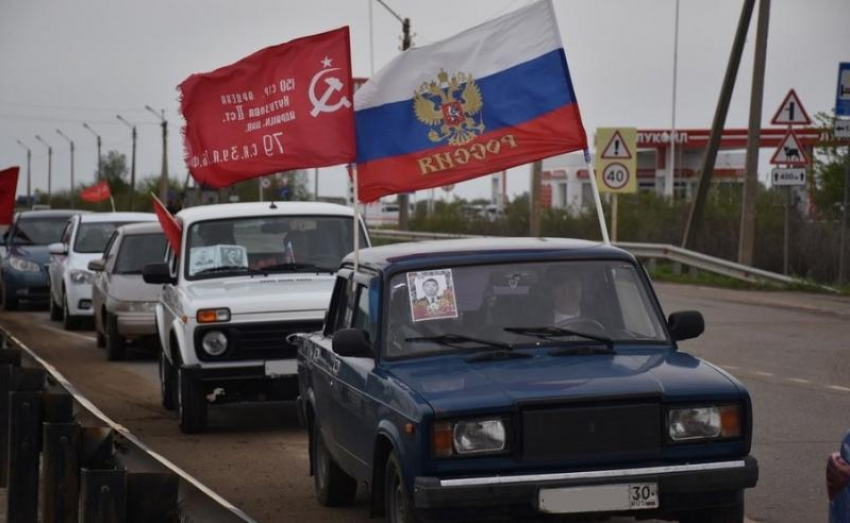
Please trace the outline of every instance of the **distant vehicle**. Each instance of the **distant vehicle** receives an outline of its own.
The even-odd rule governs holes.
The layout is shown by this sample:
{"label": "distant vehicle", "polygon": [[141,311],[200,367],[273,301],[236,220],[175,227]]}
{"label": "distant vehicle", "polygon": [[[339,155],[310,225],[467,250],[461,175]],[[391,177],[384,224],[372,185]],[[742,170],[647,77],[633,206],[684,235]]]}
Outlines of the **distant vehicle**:
{"label": "distant vehicle", "polygon": [[850,523],[850,432],[848,432],[842,442],[840,451],[831,455],[828,462],[827,471],[827,487],[830,504],[830,514],[829,523]]}
{"label": "distant vehicle", "polygon": [[[160,357],[160,377],[163,407],[178,410],[180,429],[190,434],[206,429],[208,405],[261,400],[294,400],[298,393],[296,348],[287,341],[288,334],[321,329],[336,271],[344,256],[353,250],[354,219],[352,209],[339,205],[311,202],[214,204],[184,209],[175,216],[182,226],[181,256],[168,247],[165,263],[147,265],[143,272],[146,283],[163,285],[161,299],[156,308],[156,324],[163,350]],[[361,222],[361,245],[370,244]]]}
{"label": "distant vehicle", "polygon": [[128,341],[138,341],[159,348],[156,336],[155,310],[161,289],[143,282],[142,271],[147,264],[162,262],[165,256],[166,239],[158,222],[126,225],[118,228],[114,231],[101,258],[88,262],[88,268],[94,275],[92,294],[92,308],[94,312],[97,346],[106,348],[108,360],[120,360],[124,358]]}
{"label": "distant vehicle", "polygon": [[566,514],[594,520],[623,515],[694,522],[743,522],[745,489],[756,485],[759,464],[750,456],[752,421],[750,397],[744,385],[723,370],[679,350],[678,342],[703,333],[703,315],[694,311],[672,313],[666,322],[648,277],[632,255],[611,246],[578,240],[502,238],[396,244],[362,250],[358,270],[349,254],[338,274],[324,330],[297,336],[300,384],[299,413],[308,426],[311,466],[317,498],[325,506],[353,503],[358,484],[369,483],[372,512],[383,512],[389,522],[507,518],[517,520]]}
{"label": "distant vehicle", "polygon": [[62,320],[65,330],[71,330],[77,328],[82,319],[93,317],[92,298],[93,273],[88,269],[88,262],[101,257],[111,235],[117,227],[131,223],[156,221],[156,216],[151,213],[117,212],[113,213],[91,213],[72,217],[67,223],[59,240],[49,246],[51,258],[48,268],[50,279],[50,320]]}
{"label": "distant vehicle", "polygon": [[5,249],[0,266],[0,281],[2,285],[3,310],[17,310],[21,301],[44,306],[49,300],[49,282],[47,266],[49,259],[48,245],[61,239],[63,228],[70,217],[77,215],[84,211],[62,210],[50,210],[48,211],[25,211],[17,213],[12,224],[3,236],[3,242]]}

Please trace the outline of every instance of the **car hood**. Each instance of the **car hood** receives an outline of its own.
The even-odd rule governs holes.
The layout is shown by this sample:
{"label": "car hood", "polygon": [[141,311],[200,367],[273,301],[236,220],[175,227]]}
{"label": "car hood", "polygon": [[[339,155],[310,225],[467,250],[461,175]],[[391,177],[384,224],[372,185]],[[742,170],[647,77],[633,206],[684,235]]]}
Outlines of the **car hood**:
{"label": "car hood", "polygon": [[551,357],[546,351],[538,351],[533,358],[470,362],[459,356],[412,360],[388,366],[388,371],[422,396],[432,407],[436,415],[447,414],[475,414],[510,408],[523,403],[606,398],[657,397],[665,400],[738,399],[741,393],[736,380],[712,365],[687,354],[667,349],[654,349],[609,355]]}
{"label": "car hood", "polygon": [[20,257],[38,264],[42,266],[50,261],[50,256],[47,245],[12,245],[7,248],[8,255]]}
{"label": "car hood", "polygon": [[161,293],[161,286],[147,284],[144,282],[141,274],[112,274],[105,289],[107,294],[114,299],[127,302],[157,302]]}
{"label": "car hood", "polygon": [[329,304],[334,282],[334,274],[299,274],[273,275],[266,277],[243,277],[231,279],[217,279],[194,283],[187,286],[186,291],[193,311],[186,311],[193,313],[199,309],[229,307],[232,315],[303,311],[320,311],[322,317]]}

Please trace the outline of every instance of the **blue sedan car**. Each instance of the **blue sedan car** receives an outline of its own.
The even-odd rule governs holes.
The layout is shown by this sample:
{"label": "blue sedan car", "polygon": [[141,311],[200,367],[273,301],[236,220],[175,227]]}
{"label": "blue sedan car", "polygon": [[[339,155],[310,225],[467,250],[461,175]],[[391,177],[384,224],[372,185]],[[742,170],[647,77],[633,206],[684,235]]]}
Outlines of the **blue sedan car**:
{"label": "blue sedan car", "polygon": [[372,510],[393,522],[503,518],[640,516],[695,522],[744,521],[744,490],[757,484],[758,464],[750,455],[752,423],[751,400],[745,387],[726,371],[681,351],[678,342],[703,333],[702,314],[689,310],[664,316],[646,273],[630,254],[610,246],[578,240],[501,238],[399,244],[362,250],[356,270],[351,255],[342,263],[323,331],[301,335],[299,342],[300,412],[309,432],[312,471],[319,503],[341,506],[353,502],[359,481],[370,485]]}
{"label": "blue sedan car", "polygon": [[49,281],[46,265],[51,260],[47,245],[61,241],[64,228],[70,217],[81,212],[69,210],[46,210],[42,211],[28,211],[17,213],[12,224],[3,236],[3,242],[6,248],[0,264],[0,283],[2,287],[3,310],[16,310],[22,301],[45,306],[49,298]]}

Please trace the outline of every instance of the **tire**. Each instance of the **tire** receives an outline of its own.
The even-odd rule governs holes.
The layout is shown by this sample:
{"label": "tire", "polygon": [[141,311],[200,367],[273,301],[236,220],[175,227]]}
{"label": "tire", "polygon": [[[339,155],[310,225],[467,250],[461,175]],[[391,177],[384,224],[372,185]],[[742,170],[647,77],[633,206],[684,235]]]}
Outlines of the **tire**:
{"label": "tire", "polygon": [[405,483],[400,463],[394,451],[393,451],[388,458],[385,469],[384,488],[385,516],[388,523],[414,523],[419,521],[414,512],[413,504]]}
{"label": "tire", "polygon": [[63,292],[62,303],[62,316],[63,326],[65,330],[70,331],[76,330],[78,327],[78,322],[75,317],[71,316],[67,300],[67,296],[65,292]]}
{"label": "tire", "polygon": [[176,405],[175,374],[174,367],[165,355],[164,351],[160,351],[159,358],[159,369],[161,396],[161,401],[162,405],[166,410],[173,411]]}
{"label": "tire", "polygon": [[183,433],[192,434],[203,432],[207,424],[207,403],[202,382],[188,375],[187,371],[178,366],[176,370],[177,380],[177,406],[180,428]]}
{"label": "tire", "polygon": [[49,296],[49,310],[50,320],[55,321],[61,321],[63,318],[63,309],[53,301],[52,292]]}
{"label": "tire", "polygon": [[105,348],[106,344],[106,342],[105,335],[100,332],[101,331],[96,328],[96,346],[99,348]]}
{"label": "tire", "polygon": [[314,483],[317,500],[322,506],[335,507],[351,505],[355,501],[357,489],[357,481],[344,472],[334,461],[325,445],[318,427],[314,426],[311,431],[311,443],[310,448],[313,455]]}
{"label": "tire", "polygon": [[126,355],[126,340],[120,334],[118,330],[117,317],[113,315],[107,315],[105,319],[107,333],[106,331],[105,342],[107,353],[107,359],[111,361],[119,361],[125,359]]}
{"label": "tire", "polygon": [[7,288],[3,285],[2,296],[2,307],[4,311],[14,311],[18,309],[18,302],[17,298],[8,295]]}
{"label": "tire", "polygon": [[744,503],[742,501],[732,506],[705,510],[696,513],[687,515],[680,518],[680,523],[743,523],[745,516]]}

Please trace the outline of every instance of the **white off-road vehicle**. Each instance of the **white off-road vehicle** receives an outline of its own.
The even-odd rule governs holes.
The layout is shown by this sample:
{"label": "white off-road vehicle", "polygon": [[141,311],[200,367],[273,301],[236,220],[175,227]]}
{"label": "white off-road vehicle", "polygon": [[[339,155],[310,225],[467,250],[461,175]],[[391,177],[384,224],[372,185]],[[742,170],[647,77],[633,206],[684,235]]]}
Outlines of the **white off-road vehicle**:
{"label": "white off-road vehicle", "polygon": [[[163,349],[159,364],[163,407],[178,410],[181,430],[190,433],[206,429],[208,404],[271,400],[293,400],[298,396],[297,348],[286,340],[291,333],[321,330],[333,286],[335,273],[344,256],[353,250],[354,219],[351,208],[332,204],[310,202],[221,204],[185,209],[175,216],[182,229],[180,256],[168,247],[165,262],[146,266],[143,272],[146,283],[163,285],[160,302],[156,306],[156,327]],[[360,221],[360,246],[370,245],[366,227]]]}

